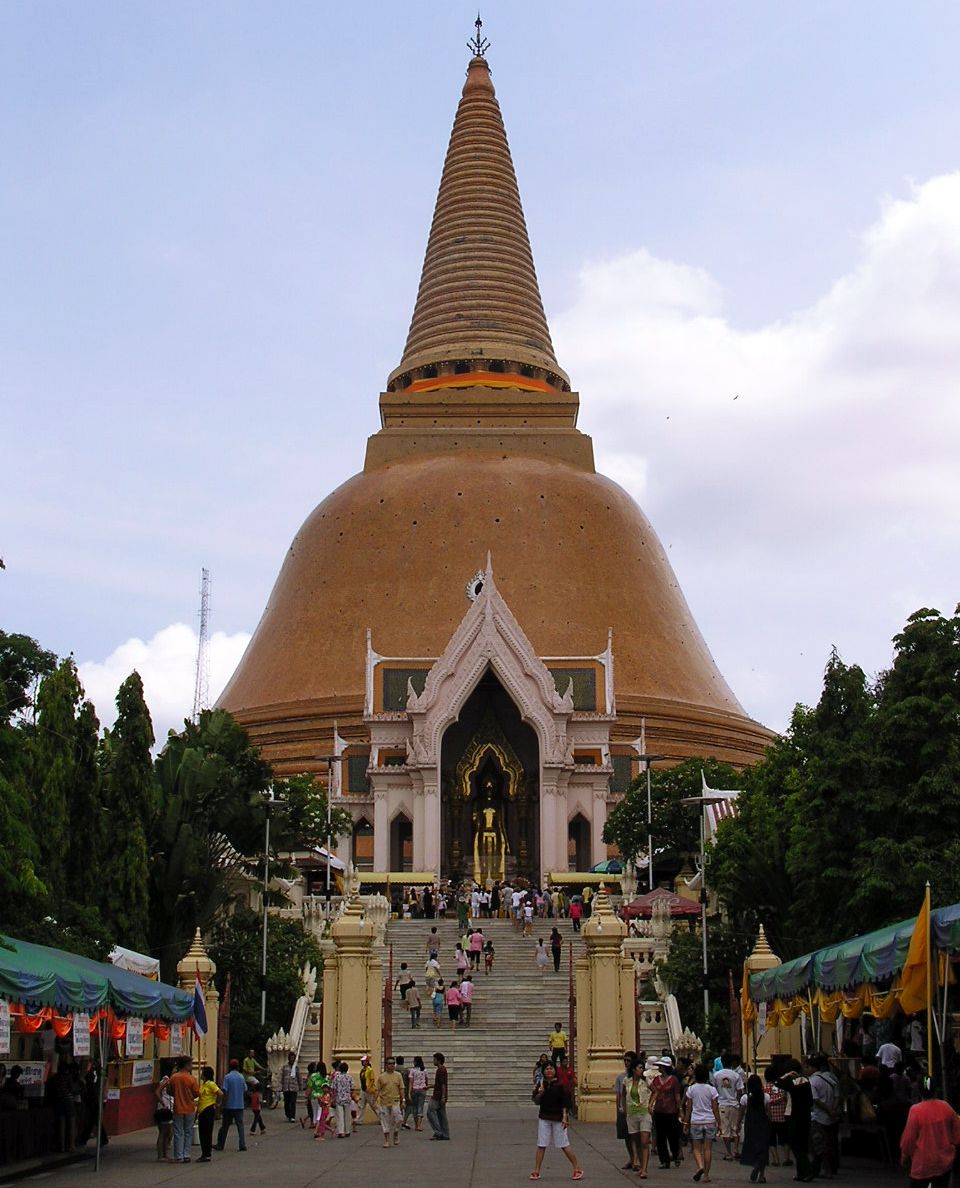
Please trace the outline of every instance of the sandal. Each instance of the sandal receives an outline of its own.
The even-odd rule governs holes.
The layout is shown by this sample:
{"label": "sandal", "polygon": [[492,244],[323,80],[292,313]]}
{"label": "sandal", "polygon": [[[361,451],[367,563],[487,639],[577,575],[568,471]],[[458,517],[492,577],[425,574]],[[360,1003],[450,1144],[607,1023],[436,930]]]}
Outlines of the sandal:
{"label": "sandal", "polygon": [[540,1180],[540,1171],[535,1171],[530,1173],[529,1178],[531,1180]]}
{"label": "sandal", "polygon": [[573,1172],[572,1179],[577,1181],[582,1179],[584,1174],[582,1169],[578,1168]]}

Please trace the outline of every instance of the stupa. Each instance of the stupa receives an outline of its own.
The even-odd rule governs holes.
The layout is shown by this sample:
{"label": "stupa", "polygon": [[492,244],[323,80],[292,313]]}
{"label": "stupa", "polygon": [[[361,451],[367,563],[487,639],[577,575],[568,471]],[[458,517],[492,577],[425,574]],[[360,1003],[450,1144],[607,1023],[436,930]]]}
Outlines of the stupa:
{"label": "stupa", "polygon": [[591,439],[576,427],[580,400],[554,355],[507,139],[479,29],[446,155],[414,311],[403,355],[379,399],[381,429],[368,439],[364,469],[328,496],[307,518],[290,549],[255,634],[218,704],[233,712],[280,774],[335,771],[334,792],[356,821],[353,837],[341,840],[338,856],[375,871],[424,870],[445,877],[545,877],[550,871],[583,870],[609,856],[601,835],[607,814],[636,773],[642,721],[649,751],[674,759],[707,754],[742,765],[757,761],[772,735],[746,715],[712,660],[654,531],[629,494],[595,470]]}

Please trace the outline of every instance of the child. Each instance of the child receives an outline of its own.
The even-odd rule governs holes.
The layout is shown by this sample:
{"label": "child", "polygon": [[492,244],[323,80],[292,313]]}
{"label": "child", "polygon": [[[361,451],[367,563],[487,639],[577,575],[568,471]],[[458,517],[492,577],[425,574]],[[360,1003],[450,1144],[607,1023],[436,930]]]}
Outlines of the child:
{"label": "child", "polygon": [[250,1132],[252,1136],[259,1127],[260,1132],[265,1132],[265,1125],[262,1118],[262,1095],[259,1081],[254,1080],[250,1082],[249,1089],[249,1101],[253,1116]]}
{"label": "child", "polygon": [[317,1117],[314,1138],[325,1141],[327,1131],[331,1129],[328,1122],[330,1112],[331,1096],[329,1084],[323,1086],[317,1099]]}
{"label": "child", "polygon": [[485,974],[489,975],[492,971],[494,962],[495,952],[494,946],[492,941],[488,940],[484,947],[484,962]]}

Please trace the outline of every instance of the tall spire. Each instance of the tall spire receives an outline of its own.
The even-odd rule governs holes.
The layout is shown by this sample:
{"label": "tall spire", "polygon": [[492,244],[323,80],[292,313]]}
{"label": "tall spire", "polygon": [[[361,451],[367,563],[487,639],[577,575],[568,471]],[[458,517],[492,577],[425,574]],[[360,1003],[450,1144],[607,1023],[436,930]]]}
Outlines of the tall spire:
{"label": "tall spire", "polygon": [[494,376],[497,387],[511,386],[534,391],[569,391],[569,380],[556,361],[542,303],[510,151],[485,52],[480,24],[448,147],[415,306],[402,361],[389,377],[388,391],[419,391],[487,384]]}

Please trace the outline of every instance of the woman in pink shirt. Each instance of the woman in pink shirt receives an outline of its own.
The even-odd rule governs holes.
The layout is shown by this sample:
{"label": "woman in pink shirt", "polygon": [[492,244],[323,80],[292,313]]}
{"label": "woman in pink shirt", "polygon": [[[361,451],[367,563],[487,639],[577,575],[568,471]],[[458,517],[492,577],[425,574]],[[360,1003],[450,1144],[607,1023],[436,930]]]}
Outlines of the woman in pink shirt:
{"label": "woman in pink shirt", "polygon": [[446,1000],[449,1018],[451,1023],[451,1030],[455,1030],[460,1018],[462,1001],[459,988],[456,984],[451,984],[446,991]]}

